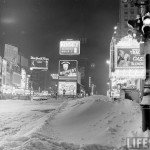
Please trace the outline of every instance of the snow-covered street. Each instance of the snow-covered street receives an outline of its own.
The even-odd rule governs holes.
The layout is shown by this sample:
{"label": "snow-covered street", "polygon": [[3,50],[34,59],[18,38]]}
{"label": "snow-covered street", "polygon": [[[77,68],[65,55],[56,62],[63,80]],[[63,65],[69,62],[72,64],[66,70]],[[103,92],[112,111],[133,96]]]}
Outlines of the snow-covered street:
{"label": "snow-covered street", "polygon": [[38,101],[0,100],[0,150],[66,150],[64,149],[73,150],[89,150],[114,149],[113,147],[120,149],[126,145],[126,137],[148,137],[148,132],[142,133],[141,124],[141,112],[139,104],[129,100],[114,102],[110,101],[107,97],[98,95],[96,96],[92,96],[79,99],[63,100],[56,100]]}

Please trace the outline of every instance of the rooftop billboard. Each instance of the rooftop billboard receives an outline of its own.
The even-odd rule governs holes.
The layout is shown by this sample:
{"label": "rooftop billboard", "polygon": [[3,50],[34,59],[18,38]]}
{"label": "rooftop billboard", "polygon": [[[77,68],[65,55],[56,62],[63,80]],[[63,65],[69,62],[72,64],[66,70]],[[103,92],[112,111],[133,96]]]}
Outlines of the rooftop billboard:
{"label": "rooftop billboard", "polygon": [[65,41],[60,41],[59,50],[59,54],[62,55],[79,55],[80,53],[80,41],[67,40]]}
{"label": "rooftop billboard", "polygon": [[31,65],[30,69],[32,70],[35,69],[48,70],[48,63],[49,59],[44,57],[32,57],[31,55]]}
{"label": "rooftop billboard", "polygon": [[116,51],[116,55],[115,68],[145,68],[145,60],[144,55],[141,55],[140,53],[140,49],[138,48],[117,48]]}
{"label": "rooftop billboard", "polygon": [[68,80],[77,80],[77,68],[78,64],[77,60],[60,60],[59,63],[59,79]]}

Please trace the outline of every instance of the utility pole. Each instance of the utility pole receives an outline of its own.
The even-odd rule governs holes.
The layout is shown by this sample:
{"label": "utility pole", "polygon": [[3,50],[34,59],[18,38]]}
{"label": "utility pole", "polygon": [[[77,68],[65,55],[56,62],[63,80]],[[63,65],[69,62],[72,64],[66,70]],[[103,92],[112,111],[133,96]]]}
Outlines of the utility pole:
{"label": "utility pole", "polygon": [[143,50],[143,53],[145,57],[146,71],[146,75],[143,91],[143,95],[141,103],[140,103],[142,111],[142,128],[143,132],[147,130],[150,130],[150,4],[149,0],[129,0],[130,4],[134,6],[138,7],[139,14],[136,16],[138,17],[133,20],[129,20],[128,23],[129,26],[132,27],[133,31],[135,31],[136,35],[136,38],[140,40],[141,45],[141,49],[139,50]]}

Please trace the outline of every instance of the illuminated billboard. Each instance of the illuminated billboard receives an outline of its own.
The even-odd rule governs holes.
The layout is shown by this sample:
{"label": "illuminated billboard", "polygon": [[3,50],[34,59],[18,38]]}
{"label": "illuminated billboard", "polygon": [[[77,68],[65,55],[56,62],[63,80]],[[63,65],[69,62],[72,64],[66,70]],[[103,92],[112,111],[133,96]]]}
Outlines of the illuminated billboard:
{"label": "illuminated billboard", "polygon": [[118,48],[116,49],[115,62],[115,68],[145,68],[145,60],[144,55],[141,55],[140,53],[140,49],[138,48]]}
{"label": "illuminated billboard", "polygon": [[59,83],[58,81],[58,93],[59,95],[63,95],[63,91],[65,90],[65,95],[76,95],[77,93],[77,83],[75,82],[64,82],[60,81]]}
{"label": "illuminated billboard", "polygon": [[142,68],[138,69],[134,69],[130,68],[131,69],[115,69],[115,73],[114,71],[111,76],[113,77],[122,78],[136,78],[145,79],[146,75],[146,69],[140,69]]}
{"label": "illuminated billboard", "polygon": [[80,53],[80,41],[67,40],[65,41],[60,41],[59,50],[59,54],[62,55],[79,55]]}
{"label": "illuminated billboard", "polygon": [[48,70],[48,63],[49,59],[44,57],[32,57],[31,55],[31,67],[30,68],[31,70],[36,69]]}
{"label": "illuminated billboard", "polygon": [[77,80],[77,68],[78,64],[77,60],[60,60],[59,63],[59,79],[68,80]]}

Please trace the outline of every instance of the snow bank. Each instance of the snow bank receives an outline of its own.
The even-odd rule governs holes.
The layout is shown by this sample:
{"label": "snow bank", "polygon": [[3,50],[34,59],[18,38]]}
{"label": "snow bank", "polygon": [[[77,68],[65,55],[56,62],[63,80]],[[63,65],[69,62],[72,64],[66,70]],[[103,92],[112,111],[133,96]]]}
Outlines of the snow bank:
{"label": "snow bank", "polygon": [[[134,102],[130,100],[116,101],[117,102],[112,101],[106,96],[99,95],[97,96],[92,96],[66,102],[62,106],[46,116],[40,120],[22,129],[14,139],[9,139],[10,141],[2,145],[0,149],[5,150],[125,150],[126,140],[127,137],[149,137],[149,132],[143,133],[141,127],[141,112],[139,104]],[[38,123],[38,129],[36,127]]]}
{"label": "snow bank", "polygon": [[96,145],[114,147],[123,147],[126,143],[126,138],[130,136],[135,136],[131,133],[137,133],[137,135],[141,134],[141,112],[139,104],[136,103],[130,100],[119,101],[117,102],[112,102],[108,97],[99,95],[101,96],[94,96],[86,98],[81,99],[70,103],[63,112],[58,115],[52,123],[54,130],[55,135],[59,140],[61,142],[65,142],[77,144],[81,146],[96,144]]}

